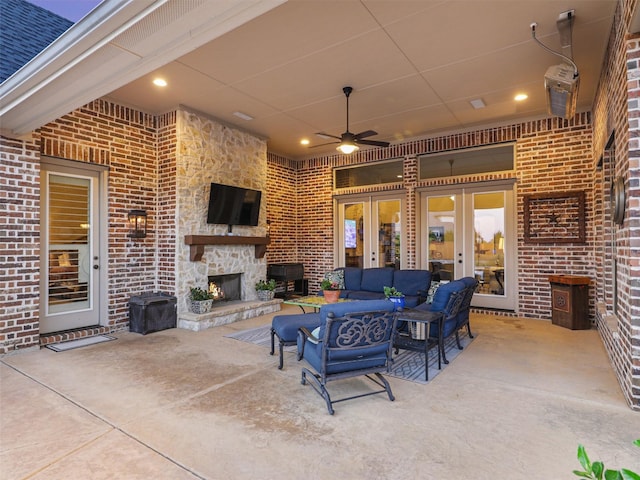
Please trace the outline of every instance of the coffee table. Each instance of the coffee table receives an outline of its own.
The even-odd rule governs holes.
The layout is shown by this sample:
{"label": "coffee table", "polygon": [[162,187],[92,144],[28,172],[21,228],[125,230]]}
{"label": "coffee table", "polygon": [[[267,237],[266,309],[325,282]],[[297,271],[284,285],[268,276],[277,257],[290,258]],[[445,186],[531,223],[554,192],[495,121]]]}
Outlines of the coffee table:
{"label": "coffee table", "polygon": [[[296,305],[300,307],[303,313],[308,313],[305,311],[305,307],[309,308],[313,308],[314,312],[318,310],[321,306],[329,304],[328,303],[323,296],[305,296],[303,297],[297,297],[286,300],[283,303],[291,305]],[[353,301],[348,299],[340,298],[337,303],[340,303],[349,301]]]}

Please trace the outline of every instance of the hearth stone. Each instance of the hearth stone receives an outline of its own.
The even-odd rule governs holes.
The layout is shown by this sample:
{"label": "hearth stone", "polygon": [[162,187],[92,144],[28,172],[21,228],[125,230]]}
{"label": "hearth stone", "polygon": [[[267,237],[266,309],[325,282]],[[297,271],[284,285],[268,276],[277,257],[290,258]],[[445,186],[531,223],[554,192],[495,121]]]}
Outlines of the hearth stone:
{"label": "hearth stone", "polygon": [[282,299],[275,299],[265,302],[257,301],[243,301],[227,302],[220,304],[211,311],[204,314],[196,314],[189,312],[184,312],[179,314],[177,324],[178,328],[187,329],[193,331],[199,331],[218,326],[262,315],[278,312],[281,308]]}

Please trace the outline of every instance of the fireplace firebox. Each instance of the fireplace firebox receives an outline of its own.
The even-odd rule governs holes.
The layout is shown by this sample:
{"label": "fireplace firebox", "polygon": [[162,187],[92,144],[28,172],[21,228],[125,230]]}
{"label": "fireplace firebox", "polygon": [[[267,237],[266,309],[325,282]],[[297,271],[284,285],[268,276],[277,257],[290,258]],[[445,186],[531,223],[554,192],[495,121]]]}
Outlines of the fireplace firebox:
{"label": "fireplace firebox", "polygon": [[213,297],[215,302],[240,300],[242,299],[241,288],[241,273],[229,274],[208,276],[209,290]]}

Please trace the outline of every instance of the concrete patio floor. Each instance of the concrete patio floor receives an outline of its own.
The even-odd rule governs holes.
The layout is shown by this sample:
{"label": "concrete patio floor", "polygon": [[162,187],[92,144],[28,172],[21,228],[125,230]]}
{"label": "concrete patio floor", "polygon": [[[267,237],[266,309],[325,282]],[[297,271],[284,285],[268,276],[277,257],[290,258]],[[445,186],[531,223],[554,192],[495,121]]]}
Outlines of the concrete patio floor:
{"label": "concrete patio floor", "polygon": [[[223,337],[228,333],[270,323],[270,314],[201,332],[173,329],[146,335],[122,332],[115,341],[58,353],[45,348],[4,356],[0,365],[0,479],[331,479],[571,479],[579,464],[575,456],[578,443],[584,444],[591,458],[604,461],[606,467],[640,470],[640,450],[631,443],[640,436],[640,412],[633,412],[625,402],[596,331],[570,331],[545,321],[472,314],[472,327],[478,338],[427,386],[389,377],[397,401],[380,394],[337,404],[335,416],[328,415],[324,402],[309,385],[300,385],[300,366],[288,352],[282,372],[265,348]],[[329,388],[336,398],[353,388],[367,388],[362,379],[330,383]],[[297,312],[297,307],[285,306],[284,311]]]}

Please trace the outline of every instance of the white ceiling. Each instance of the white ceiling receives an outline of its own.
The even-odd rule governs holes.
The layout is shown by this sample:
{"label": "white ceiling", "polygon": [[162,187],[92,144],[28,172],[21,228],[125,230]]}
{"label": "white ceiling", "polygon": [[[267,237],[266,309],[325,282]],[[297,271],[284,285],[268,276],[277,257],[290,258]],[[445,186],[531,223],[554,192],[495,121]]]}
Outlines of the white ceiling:
{"label": "white ceiling", "polygon": [[[327,142],[313,134],[321,130],[339,136],[346,128],[344,86],[352,86],[349,130],[354,133],[371,129],[380,134],[368,139],[394,142],[443,132],[503,124],[514,120],[547,116],[543,80],[546,69],[563,61],[534,43],[529,24],[537,22],[537,37],[555,51],[562,51],[556,21],[560,13],[574,9],[573,58],[580,71],[579,110],[591,109],[617,0],[287,0],[106,0],[13,78],[0,85],[0,111],[6,131],[26,132],[102,95],[151,113],[164,113],[182,104],[267,138],[269,151],[298,159],[334,151],[334,146],[311,148],[299,145],[300,139],[307,138],[315,145]],[[151,80],[160,75],[170,83],[163,89],[153,86]],[[512,98],[521,91],[530,95],[527,101],[517,104]],[[487,106],[476,111],[468,101],[481,98]],[[232,115],[240,111],[254,118],[248,122]]]}
{"label": "white ceiling", "polygon": [[[530,23],[537,22],[537,37],[550,48],[563,54],[556,24],[559,13],[574,9],[573,56],[581,74],[578,110],[591,109],[617,0],[500,0],[496,1],[410,0],[291,0],[197,49],[114,91],[109,97],[157,114],[183,104],[268,138],[269,150],[295,159],[334,150],[335,146],[309,149],[298,143],[306,137],[314,144],[327,143],[313,133],[323,131],[339,136],[346,128],[346,105],[342,87],[348,85],[355,88],[350,98],[350,132],[372,129],[380,134],[369,139],[392,142],[447,131],[546,115],[543,79],[547,68],[563,61],[536,44],[531,36]],[[162,91],[150,83],[155,76],[164,77],[170,84]],[[481,98],[487,106],[476,111],[468,101]],[[512,99],[519,91],[529,94],[528,100],[519,104]],[[232,114],[238,110],[254,118],[244,122]]]}

